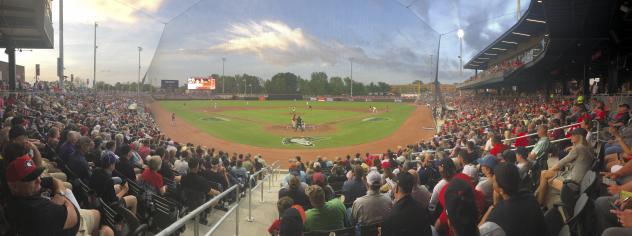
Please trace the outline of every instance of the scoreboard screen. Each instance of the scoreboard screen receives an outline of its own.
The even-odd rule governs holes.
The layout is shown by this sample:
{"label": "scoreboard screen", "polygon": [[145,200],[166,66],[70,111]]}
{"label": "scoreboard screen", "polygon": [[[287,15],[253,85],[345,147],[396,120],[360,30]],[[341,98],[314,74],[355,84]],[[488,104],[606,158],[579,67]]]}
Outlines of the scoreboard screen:
{"label": "scoreboard screen", "polygon": [[215,79],[212,77],[189,77],[187,81],[187,88],[190,90],[215,90]]}

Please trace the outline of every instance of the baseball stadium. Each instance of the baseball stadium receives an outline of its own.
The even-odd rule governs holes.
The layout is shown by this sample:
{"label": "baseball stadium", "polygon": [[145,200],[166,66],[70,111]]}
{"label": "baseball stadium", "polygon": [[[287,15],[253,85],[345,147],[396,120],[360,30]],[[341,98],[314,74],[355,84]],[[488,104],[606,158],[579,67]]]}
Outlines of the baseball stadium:
{"label": "baseball stadium", "polygon": [[630,0],[348,0],[294,0],[4,0],[0,2],[0,47],[5,49],[0,59],[0,235],[16,236],[65,235],[140,236],[195,235],[328,236],[632,236],[632,12]]}

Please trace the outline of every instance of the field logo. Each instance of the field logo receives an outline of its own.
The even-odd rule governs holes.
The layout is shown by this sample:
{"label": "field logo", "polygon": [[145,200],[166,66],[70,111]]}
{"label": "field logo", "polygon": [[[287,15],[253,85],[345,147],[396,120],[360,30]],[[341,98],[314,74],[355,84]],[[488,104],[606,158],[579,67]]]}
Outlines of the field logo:
{"label": "field logo", "polygon": [[316,141],[323,140],[326,138],[314,137],[286,137],[282,139],[282,144],[286,145],[290,145],[292,144],[304,146],[309,147],[313,147],[315,146],[314,142]]}
{"label": "field logo", "polygon": [[366,122],[378,122],[391,120],[389,118],[377,117],[369,117],[364,119],[361,121]]}

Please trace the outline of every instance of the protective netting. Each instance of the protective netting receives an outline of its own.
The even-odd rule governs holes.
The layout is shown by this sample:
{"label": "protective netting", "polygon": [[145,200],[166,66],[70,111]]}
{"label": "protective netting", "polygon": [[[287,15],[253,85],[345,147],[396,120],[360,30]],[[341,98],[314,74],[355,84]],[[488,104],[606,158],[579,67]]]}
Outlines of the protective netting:
{"label": "protective netting", "polygon": [[[365,83],[382,81],[392,84],[405,84],[418,80],[426,83],[433,81],[439,33],[451,32],[442,37],[439,70],[439,80],[448,83],[461,81],[469,76],[472,72],[459,73],[459,40],[455,31],[459,28],[464,28],[463,55],[464,63],[474,54],[501,34],[515,22],[515,2],[498,0],[462,1],[402,0],[360,0],[344,1],[330,0],[308,1],[269,0],[265,1],[243,0],[201,0],[166,24],[150,66],[145,76],[145,82],[157,85],[163,80],[179,80],[182,86],[188,77],[197,76],[220,75],[232,76],[245,74],[266,80],[278,73],[290,72],[308,80],[313,72],[325,72],[328,77],[349,77],[353,69],[353,80]],[[236,80],[223,85],[218,79],[218,91],[232,92],[245,90]]]}

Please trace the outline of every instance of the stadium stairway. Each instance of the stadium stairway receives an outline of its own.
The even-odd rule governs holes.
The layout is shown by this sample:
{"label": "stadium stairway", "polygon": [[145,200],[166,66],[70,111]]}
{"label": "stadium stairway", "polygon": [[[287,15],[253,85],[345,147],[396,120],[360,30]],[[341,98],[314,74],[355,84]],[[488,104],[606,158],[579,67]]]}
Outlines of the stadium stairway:
{"label": "stadium stairway", "polygon": [[[248,195],[241,199],[239,210],[239,235],[254,236],[263,236],[268,235],[267,230],[271,224],[278,216],[276,204],[278,199],[278,192],[280,188],[279,181],[286,176],[282,173],[278,175],[278,180],[273,181],[270,189],[269,182],[266,178],[263,188],[263,202],[261,202],[261,185],[252,191],[252,216],[254,220],[251,222],[248,221]],[[217,229],[212,235],[235,235],[235,210],[226,219]],[[208,215],[208,225],[199,224],[200,235],[205,235],[211,228],[217,222],[225,215],[225,211],[214,210]],[[194,236],[194,223],[191,221],[186,224],[186,231],[180,235],[189,236]],[[233,207],[233,204],[227,208]]]}

